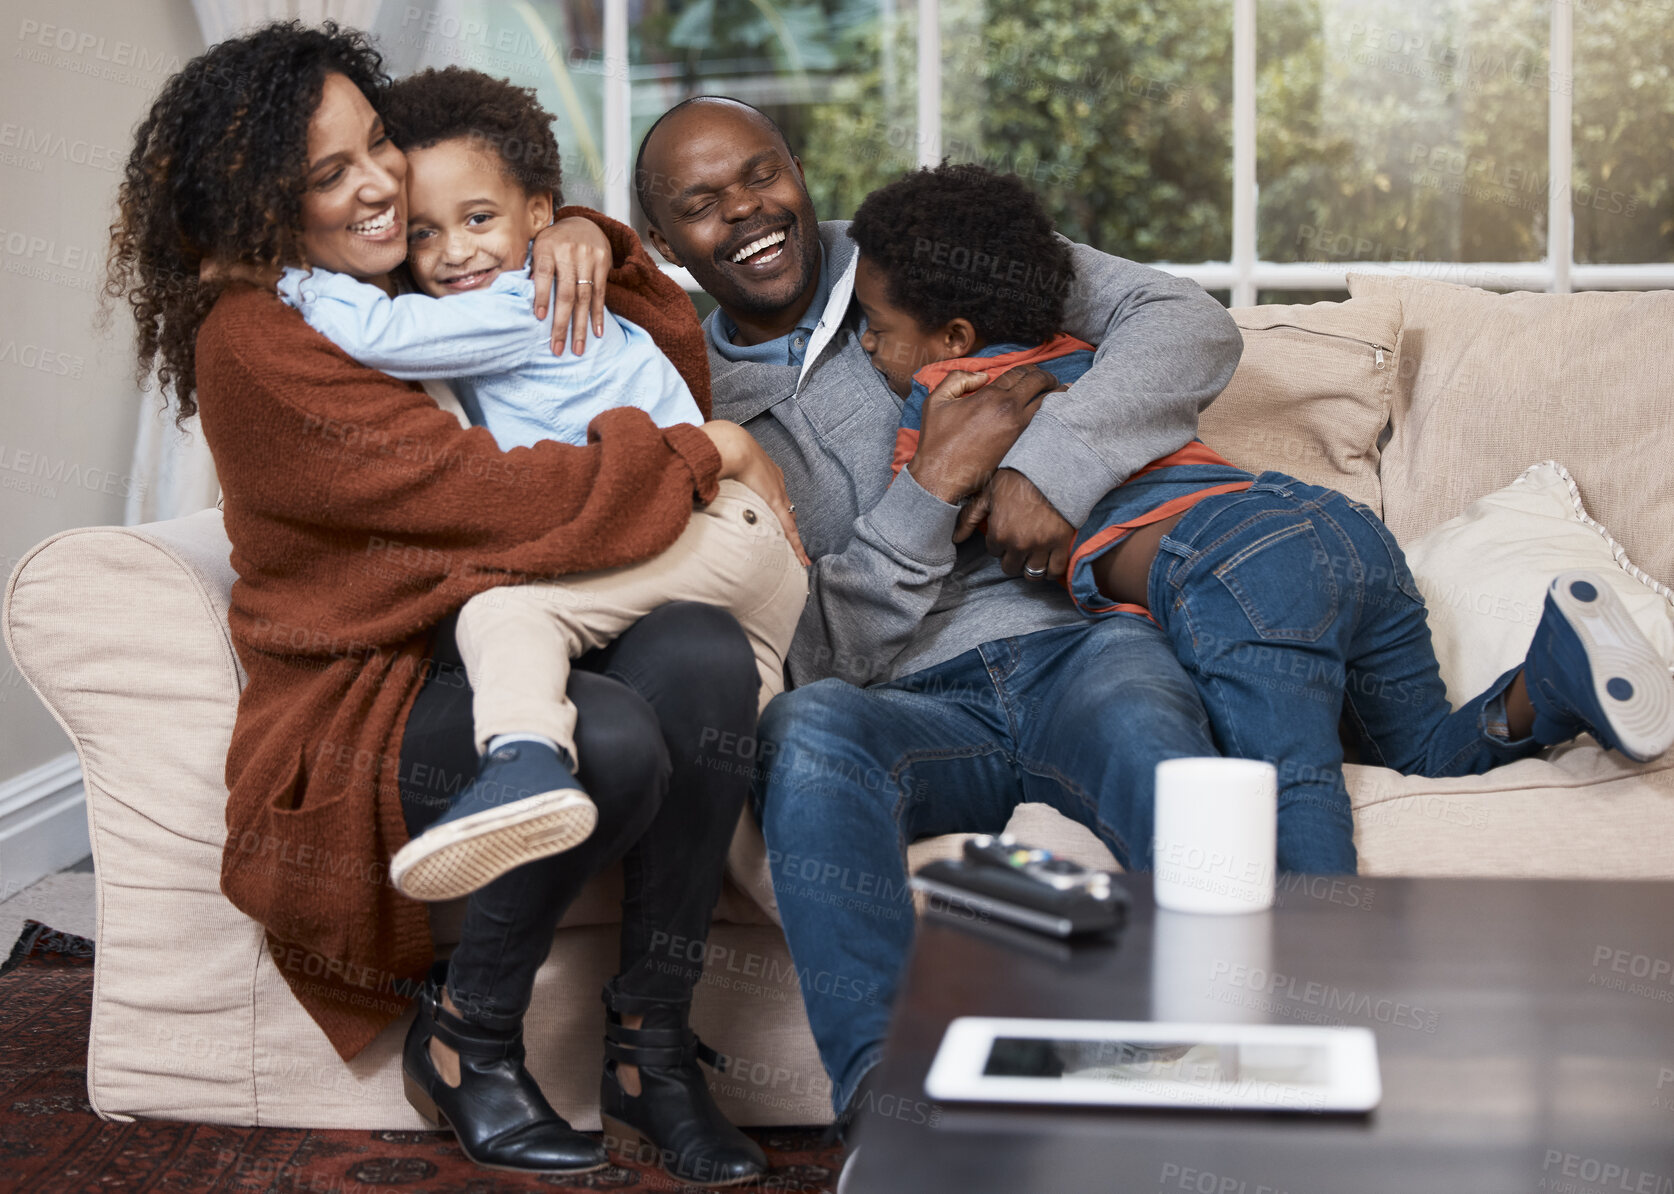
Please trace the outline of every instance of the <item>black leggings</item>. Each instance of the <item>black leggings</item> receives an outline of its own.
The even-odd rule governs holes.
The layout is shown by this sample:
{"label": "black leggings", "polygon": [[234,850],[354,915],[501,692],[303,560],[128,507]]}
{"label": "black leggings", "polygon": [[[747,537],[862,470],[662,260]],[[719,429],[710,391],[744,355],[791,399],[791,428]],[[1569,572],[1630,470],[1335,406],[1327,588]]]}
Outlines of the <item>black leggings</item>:
{"label": "black leggings", "polygon": [[[567,691],[579,714],[576,736],[580,780],[598,808],[598,826],[586,843],[564,853],[520,866],[469,896],[460,943],[450,959],[448,991],[466,1019],[497,1029],[515,1027],[527,1008],[536,972],[547,956],[563,913],[589,879],[620,858],[624,867],[620,969],[605,991],[607,1003],[620,1013],[643,1013],[651,1004],[688,999],[702,973],[702,949],[719,889],[728,848],[750,785],[749,764],[736,755],[736,744],[754,732],[759,681],[751,649],[735,618],[719,607],[679,601],[652,611],[607,647],[576,659]],[[402,801],[409,834],[421,833],[476,774],[470,688],[458,656],[451,620],[439,629],[434,652],[436,664],[416,699],[401,744]]]}

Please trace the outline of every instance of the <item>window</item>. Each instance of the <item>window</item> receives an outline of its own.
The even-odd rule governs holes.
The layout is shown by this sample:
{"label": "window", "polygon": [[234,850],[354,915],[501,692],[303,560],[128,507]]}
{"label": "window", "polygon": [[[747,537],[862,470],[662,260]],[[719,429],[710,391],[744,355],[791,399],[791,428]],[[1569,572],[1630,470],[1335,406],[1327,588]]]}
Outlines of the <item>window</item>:
{"label": "window", "polygon": [[596,7],[576,4],[542,5],[540,11],[520,0],[432,0],[428,3],[382,4],[371,30],[392,74],[399,77],[425,69],[454,65],[477,69],[534,89],[542,105],[555,116],[554,130],[560,149],[565,201],[609,211],[614,188],[609,185],[604,115],[608,95],[603,22]]}
{"label": "window", "polygon": [[1576,263],[1674,263],[1674,58],[1674,0],[1588,0],[1574,8],[1573,183],[1568,200],[1574,219],[1574,254]]}
{"label": "window", "polygon": [[950,157],[1017,171],[1036,185],[1065,234],[1194,279],[1236,305],[1340,295],[1352,269],[1396,269],[1499,290],[1674,287],[1674,0],[614,0],[536,6],[521,0],[434,0],[385,7],[376,29],[396,72],[459,61],[533,85],[557,117],[569,198],[631,221],[631,155],[651,121],[682,97],[708,92],[737,95],[772,114],[802,157],[821,218],[847,217],[867,191],[913,166]]}
{"label": "window", "polygon": [[940,7],[943,51],[941,130],[943,154],[1019,173],[1041,193],[1063,234],[1137,260],[1187,262],[1229,259],[1232,240],[1232,8],[1225,0],[1103,0],[944,0]]}
{"label": "window", "polygon": [[1546,252],[1548,31],[1545,0],[1268,0],[1260,6],[1257,46],[1258,253],[1267,261],[1535,262]]}

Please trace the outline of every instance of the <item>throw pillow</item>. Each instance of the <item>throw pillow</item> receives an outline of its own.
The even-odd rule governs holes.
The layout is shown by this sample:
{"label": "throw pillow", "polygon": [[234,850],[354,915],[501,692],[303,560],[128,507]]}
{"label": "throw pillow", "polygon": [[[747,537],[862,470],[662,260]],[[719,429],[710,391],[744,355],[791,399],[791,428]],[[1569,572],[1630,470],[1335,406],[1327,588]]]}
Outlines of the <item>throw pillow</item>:
{"label": "throw pillow", "polygon": [[1353,274],[1347,279],[1352,296],[1398,298],[1403,306],[1401,366],[1392,397],[1392,435],[1382,452],[1383,517],[1403,545],[1462,511],[1471,502],[1511,482],[1531,461],[1560,458],[1574,476],[1591,509],[1618,537],[1643,568],[1664,580],[1674,580],[1674,474],[1669,466],[1674,424],[1674,291],[1501,294],[1417,277]]}
{"label": "throw pillow", "polygon": [[1542,613],[1546,589],[1555,575],[1573,569],[1588,569],[1603,577],[1665,660],[1674,666],[1674,592],[1636,567],[1608,531],[1586,513],[1573,478],[1560,464],[1549,460],[1529,468],[1511,484],[1476,501],[1464,512],[1405,547],[1408,563],[1428,606],[1429,627],[1450,702],[1457,708],[1523,659]]}
{"label": "throw pillow", "polygon": [[1234,464],[1252,471],[1279,470],[1311,484],[1331,487],[1381,512],[1378,441],[1388,422],[1401,326],[1401,304],[1390,297],[1299,305],[1267,305],[1231,310],[1245,341],[1240,363],[1225,391],[1199,416],[1200,437]]}

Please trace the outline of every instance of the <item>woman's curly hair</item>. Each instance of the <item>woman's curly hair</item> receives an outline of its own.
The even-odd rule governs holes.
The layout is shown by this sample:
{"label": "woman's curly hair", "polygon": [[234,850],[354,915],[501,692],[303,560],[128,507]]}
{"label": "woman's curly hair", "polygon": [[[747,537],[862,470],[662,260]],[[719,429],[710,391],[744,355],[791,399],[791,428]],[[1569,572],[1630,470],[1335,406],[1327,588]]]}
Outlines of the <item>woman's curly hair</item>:
{"label": "woman's curly hair", "polygon": [[117,217],[111,228],[104,297],[128,302],[138,326],[137,373],[142,382],[154,367],[161,385],[172,386],[179,423],[196,413],[195,345],[197,332],[226,282],[200,280],[200,266],[207,260],[263,266],[303,265],[302,224],[308,129],[330,72],[346,75],[376,108],[389,81],[380,56],[363,33],[327,22],[315,29],[295,21],[270,24],[245,36],[216,44],[167,81],[138,130],[119,191]]}
{"label": "woman's curly hair", "polygon": [[847,231],[865,257],[884,272],[890,302],[909,313],[926,329],[938,329],[957,317],[968,319],[983,342],[1040,343],[1060,330],[1074,271],[1069,242],[1058,236],[1039,198],[1017,174],[998,174],[979,165],[943,163],[935,168],[921,168],[872,192],[861,202]]}
{"label": "woman's curly hair", "polygon": [[534,91],[471,69],[450,66],[442,69],[428,69],[397,81],[383,95],[380,110],[392,139],[404,150],[422,149],[457,137],[498,156],[508,177],[529,196],[552,194],[554,205],[562,205],[560,150],[552,130],[553,116],[540,105]]}

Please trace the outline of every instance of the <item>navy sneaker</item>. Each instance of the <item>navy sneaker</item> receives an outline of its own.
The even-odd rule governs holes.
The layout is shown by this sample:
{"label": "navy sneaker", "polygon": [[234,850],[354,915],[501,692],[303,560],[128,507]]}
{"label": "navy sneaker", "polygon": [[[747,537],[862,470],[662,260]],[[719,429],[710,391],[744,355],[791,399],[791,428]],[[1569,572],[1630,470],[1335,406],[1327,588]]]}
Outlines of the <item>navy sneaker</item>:
{"label": "navy sneaker", "polygon": [[402,848],[391,862],[391,878],[397,888],[412,898],[433,902],[464,897],[517,866],[573,848],[590,836],[597,822],[597,808],[581,788],[565,758],[545,744],[524,740],[506,744],[482,757],[477,778],[453,802],[441,818]]}
{"label": "navy sneaker", "polygon": [[1603,745],[1641,763],[1653,760],[1674,745],[1674,683],[1668,668],[1610,588],[1595,574],[1577,571],[1560,574],[1550,586],[1524,669],[1529,696],[1536,713],[1532,737],[1543,744],[1557,744],[1588,731]]}

